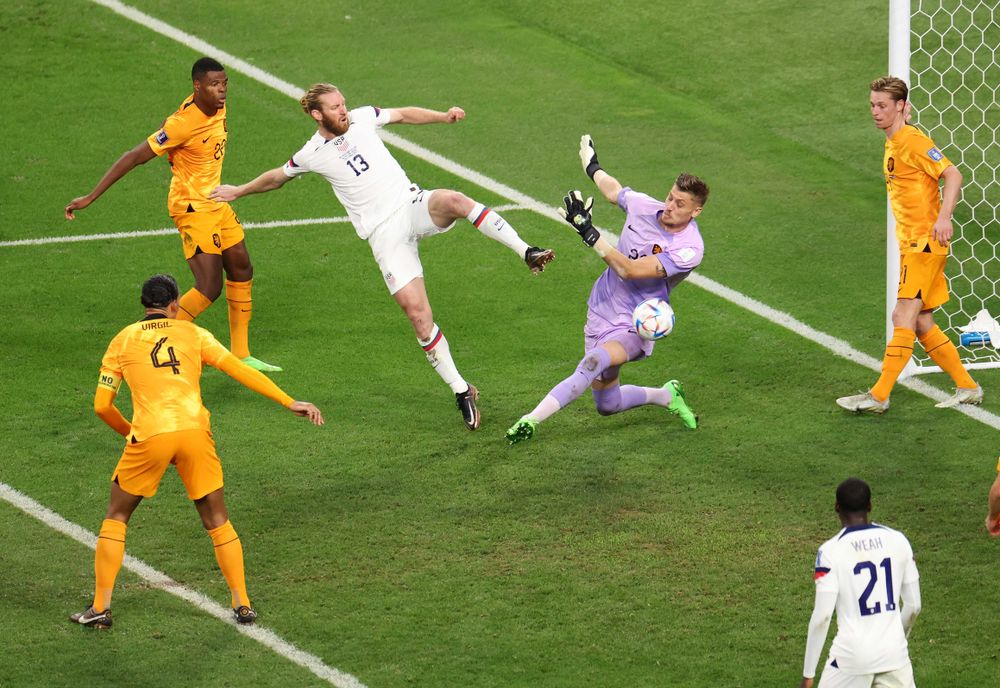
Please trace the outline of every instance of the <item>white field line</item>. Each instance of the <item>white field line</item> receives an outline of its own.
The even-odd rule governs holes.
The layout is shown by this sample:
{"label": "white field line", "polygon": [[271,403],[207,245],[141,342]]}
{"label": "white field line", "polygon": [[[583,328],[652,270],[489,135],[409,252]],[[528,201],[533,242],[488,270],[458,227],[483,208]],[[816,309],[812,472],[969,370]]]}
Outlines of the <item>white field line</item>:
{"label": "white field line", "polygon": [[[847,342],[815,329],[784,312],[780,311],[697,273],[691,273],[686,281],[698,286],[723,299],[752,312],[807,339],[816,343],[840,357],[848,359],[876,372],[881,372],[882,361],[855,349]],[[897,385],[903,386],[938,402],[942,401],[950,395],[918,379],[908,378],[897,381]],[[1000,417],[979,407],[962,404],[953,409],[1000,431]]]}
{"label": "white field line", "polygon": [[[150,236],[171,235],[178,234],[176,227],[163,228],[146,230],[137,230],[118,232],[60,236],[50,236],[37,238],[0,241],[0,247],[30,246],[71,243],[109,239],[122,239],[141,238]],[[282,228],[329,224],[350,223],[350,218],[346,216],[334,217],[307,218],[299,219],[265,221],[259,222],[243,222],[244,229]],[[507,204],[492,207],[498,212],[504,212],[516,210],[524,210],[528,208],[515,204]]]}
{"label": "white field line", "polygon": [[[126,553],[123,566],[153,586],[186,601],[212,616],[232,626],[238,631],[250,637],[338,688],[366,688],[356,677],[328,666],[320,659],[295,647],[271,631],[257,625],[245,626],[235,623],[231,611],[202,594],[181,585],[163,573]],[[0,498],[57,531],[93,550],[96,546],[96,536],[82,527],[66,519],[24,494],[5,483],[0,482]]]}

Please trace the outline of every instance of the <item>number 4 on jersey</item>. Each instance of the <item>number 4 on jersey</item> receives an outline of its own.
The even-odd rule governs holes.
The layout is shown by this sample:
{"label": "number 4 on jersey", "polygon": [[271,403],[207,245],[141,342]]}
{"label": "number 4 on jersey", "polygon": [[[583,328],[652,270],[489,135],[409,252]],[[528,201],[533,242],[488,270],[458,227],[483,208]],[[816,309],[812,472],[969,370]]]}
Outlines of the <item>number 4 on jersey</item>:
{"label": "number 4 on jersey", "polygon": [[170,367],[175,375],[180,375],[179,369],[180,363],[176,356],[172,346],[167,347],[168,358],[163,361],[159,360],[162,347],[167,341],[167,337],[162,337],[155,345],[151,352],[151,358],[153,366],[157,368]]}

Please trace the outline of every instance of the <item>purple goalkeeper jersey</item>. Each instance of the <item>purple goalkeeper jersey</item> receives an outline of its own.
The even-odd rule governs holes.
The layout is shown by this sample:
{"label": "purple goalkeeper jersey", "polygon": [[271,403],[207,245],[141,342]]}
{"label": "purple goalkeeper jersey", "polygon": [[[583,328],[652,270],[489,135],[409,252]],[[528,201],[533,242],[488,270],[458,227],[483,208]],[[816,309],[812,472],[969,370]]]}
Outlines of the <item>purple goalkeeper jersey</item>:
{"label": "purple goalkeeper jersey", "polygon": [[656,255],[667,274],[667,278],[652,278],[637,280],[623,280],[610,267],[601,274],[593,286],[588,302],[588,317],[584,332],[589,342],[598,344],[608,340],[614,334],[634,329],[631,316],[635,307],[645,299],[660,298],[669,302],[671,291],[702,261],[704,250],[703,241],[696,222],[692,219],[682,231],[674,233],[666,232],[657,220],[664,207],[664,202],[626,187],[619,192],[617,204],[627,215],[617,248],[628,258],[633,260],[650,255]]}

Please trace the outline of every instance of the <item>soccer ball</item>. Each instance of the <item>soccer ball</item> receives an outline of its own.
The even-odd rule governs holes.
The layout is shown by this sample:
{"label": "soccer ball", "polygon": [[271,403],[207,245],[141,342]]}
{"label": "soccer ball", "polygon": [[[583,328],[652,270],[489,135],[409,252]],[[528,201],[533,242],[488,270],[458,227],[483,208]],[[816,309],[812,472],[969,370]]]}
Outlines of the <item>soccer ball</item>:
{"label": "soccer ball", "polygon": [[651,341],[659,340],[669,334],[673,330],[675,318],[673,308],[665,301],[658,298],[651,298],[640,303],[633,311],[633,324],[638,335],[643,339]]}

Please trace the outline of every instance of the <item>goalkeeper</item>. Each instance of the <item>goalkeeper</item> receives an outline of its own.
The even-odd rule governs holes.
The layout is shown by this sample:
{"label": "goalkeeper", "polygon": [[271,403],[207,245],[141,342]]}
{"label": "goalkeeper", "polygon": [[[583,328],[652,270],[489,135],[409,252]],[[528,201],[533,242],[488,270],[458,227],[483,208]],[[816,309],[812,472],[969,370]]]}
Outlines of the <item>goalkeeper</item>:
{"label": "goalkeeper", "polygon": [[611,415],[637,406],[652,404],[665,407],[691,429],[697,428],[697,418],[686,403],[681,384],[672,379],[658,389],[620,384],[619,371],[625,363],[641,359],[652,354],[654,342],[640,339],[632,322],[632,312],[639,303],[651,298],[659,298],[669,302],[671,292],[702,261],[704,246],[695,218],[700,214],[709,194],[708,186],[698,177],[685,173],[679,174],[663,202],[625,186],[601,168],[590,135],[581,137],[580,156],[583,168],[605,198],[625,212],[626,216],[617,249],[604,239],[593,225],[590,211],[593,199],[584,199],[580,191],[571,191],[564,199],[563,215],[580,235],[584,243],[598,254],[608,266],[595,282],[588,300],[588,314],[584,332],[584,356],[573,373],[550,390],[536,407],[507,430],[506,437],[511,444],[530,439],[538,425],[577,398],[591,386],[596,408],[601,415]]}

